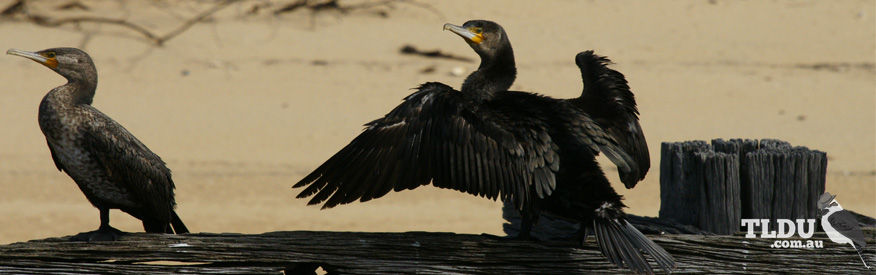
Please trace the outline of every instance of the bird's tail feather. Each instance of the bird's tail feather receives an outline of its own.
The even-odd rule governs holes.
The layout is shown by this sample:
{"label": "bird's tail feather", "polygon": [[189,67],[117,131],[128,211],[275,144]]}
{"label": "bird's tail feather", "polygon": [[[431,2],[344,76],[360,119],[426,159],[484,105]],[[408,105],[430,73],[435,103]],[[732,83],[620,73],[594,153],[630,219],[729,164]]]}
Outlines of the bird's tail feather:
{"label": "bird's tail feather", "polygon": [[628,222],[623,219],[612,219],[596,218],[594,221],[594,232],[601,251],[610,261],[620,267],[627,267],[636,272],[643,273],[654,273],[642,252],[649,254],[663,270],[668,271],[674,269],[676,265],[673,257],[661,247],[650,240]]}
{"label": "bird's tail feather", "polygon": [[189,231],[183,222],[179,217],[175,211],[172,211],[171,221],[171,225],[173,229],[174,233],[179,234],[189,233]]}
{"label": "bird's tail feather", "polygon": [[145,233],[154,233],[177,234],[190,233],[185,225],[181,220],[175,211],[171,211],[171,219],[169,223],[164,219],[155,219],[147,217],[141,218]]}

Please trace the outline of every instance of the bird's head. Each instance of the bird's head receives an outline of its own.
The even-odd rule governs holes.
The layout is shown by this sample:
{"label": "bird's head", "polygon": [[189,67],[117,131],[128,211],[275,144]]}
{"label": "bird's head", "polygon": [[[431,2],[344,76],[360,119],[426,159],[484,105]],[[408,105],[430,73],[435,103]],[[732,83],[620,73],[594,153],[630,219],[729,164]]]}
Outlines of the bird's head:
{"label": "bird's head", "polygon": [[25,51],[14,49],[8,49],[7,54],[24,57],[30,59],[51,69],[70,81],[85,80],[91,80],[88,78],[96,78],[96,69],[89,55],[83,51],[75,48],[52,48],[34,52]]}
{"label": "bird's head", "polygon": [[819,209],[821,214],[824,215],[828,213],[843,210],[842,206],[837,202],[835,198],[836,196],[826,192],[820,196],[817,205]]}
{"label": "bird's head", "polygon": [[492,59],[499,55],[503,50],[510,50],[510,42],[503,28],[498,24],[494,22],[485,20],[471,20],[466,22],[461,26],[454,25],[449,23],[443,25],[443,29],[452,31],[463,38],[474,50],[483,59]]}

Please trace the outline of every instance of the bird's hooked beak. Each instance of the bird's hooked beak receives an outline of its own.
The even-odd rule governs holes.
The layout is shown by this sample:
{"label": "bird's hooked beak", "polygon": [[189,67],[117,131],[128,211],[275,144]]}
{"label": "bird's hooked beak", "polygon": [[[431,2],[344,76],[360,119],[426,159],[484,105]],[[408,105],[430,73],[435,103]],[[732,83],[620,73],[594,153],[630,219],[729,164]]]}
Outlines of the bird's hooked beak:
{"label": "bird's hooked beak", "polygon": [[472,28],[466,28],[448,23],[443,25],[443,30],[449,30],[455,33],[463,38],[468,42],[479,44],[484,40],[484,36],[480,33],[476,33]]}
{"label": "bird's hooked beak", "polygon": [[24,57],[30,59],[47,67],[51,69],[57,69],[58,65],[58,61],[54,56],[50,57],[45,56],[41,54],[35,52],[31,52],[14,49],[9,49],[6,53],[10,55],[14,55]]}

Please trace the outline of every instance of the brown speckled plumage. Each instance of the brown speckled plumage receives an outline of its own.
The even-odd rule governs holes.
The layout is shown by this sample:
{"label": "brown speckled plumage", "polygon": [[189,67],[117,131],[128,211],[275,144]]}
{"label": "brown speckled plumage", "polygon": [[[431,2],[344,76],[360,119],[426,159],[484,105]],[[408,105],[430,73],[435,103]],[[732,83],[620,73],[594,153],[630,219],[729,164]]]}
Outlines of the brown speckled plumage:
{"label": "brown speckled plumage", "polygon": [[[66,78],[69,83],[53,89],[44,97],[39,107],[39,125],[46,138],[54,162],[58,169],[65,172],[74,180],[86,197],[101,213],[101,227],[97,231],[80,234],[77,239],[91,240],[116,239],[116,230],[109,226],[108,209],[119,209],[143,221],[145,231],[152,233],[187,233],[188,231],[175,212],[174,187],[170,171],[162,160],[122,126],[109,117],[90,105],[94,95],[97,82],[96,70],[89,56],[83,51],[72,48],[55,48],[33,53],[11,50],[7,53],[27,57],[47,66]],[[48,58],[45,62],[38,57]],[[56,66],[51,65],[54,58]],[[39,56],[27,56],[32,53]]]}

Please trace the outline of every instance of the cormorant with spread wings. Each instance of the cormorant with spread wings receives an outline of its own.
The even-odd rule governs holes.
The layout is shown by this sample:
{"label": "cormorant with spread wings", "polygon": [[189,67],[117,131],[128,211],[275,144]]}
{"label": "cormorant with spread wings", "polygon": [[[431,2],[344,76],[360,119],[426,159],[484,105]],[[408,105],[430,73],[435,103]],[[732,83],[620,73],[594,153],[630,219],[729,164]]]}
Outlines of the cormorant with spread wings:
{"label": "cormorant with spread wings", "polygon": [[[614,133],[600,125],[600,119],[612,121],[609,114],[587,112],[587,106],[572,100],[559,100],[531,93],[508,91],[516,76],[516,68],[512,49],[504,29],[493,21],[473,20],[459,26],[447,24],[443,27],[463,37],[481,58],[480,67],[467,77],[459,91],[440,83],[425,83],[385,116],[366,124],[367,128],[351,142],[295,185],[303,189],[297,198],[310,198],[309,204],[322,204],[323,209],[357,201],[362,202],[381,197],[389,192],[415,188],[429,184],[488,198],[512,201],[524,216],[523,238],[527,237],[529,229],[540,211],[548,211],[579,222],[594,224],[601,250],[613,263],[639,271],[652,271],[641,251],[652,255],[665,270],[674,267],[673,258],[661,248],[649,240],[625,220],[620,196],[614,192],[595,160],[595,156],[601,152],[617,165],[622,176],[637,181],[644,176],[647,165],[640,165],[642,153],[647,162],[647,151],[630,154],[628,144],[614,137]],[[585,89],[585,95],[601,96],[603,91],[588,93]]]}

